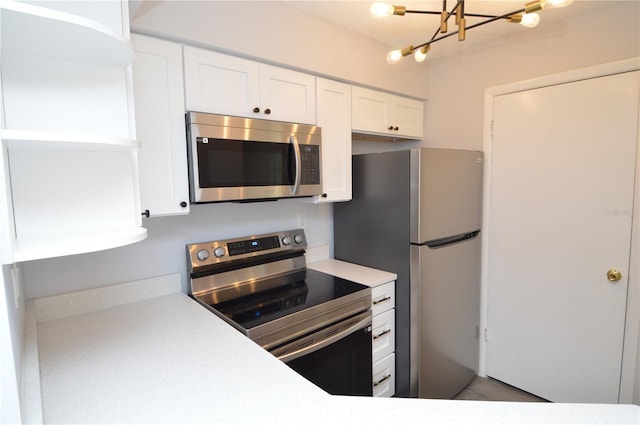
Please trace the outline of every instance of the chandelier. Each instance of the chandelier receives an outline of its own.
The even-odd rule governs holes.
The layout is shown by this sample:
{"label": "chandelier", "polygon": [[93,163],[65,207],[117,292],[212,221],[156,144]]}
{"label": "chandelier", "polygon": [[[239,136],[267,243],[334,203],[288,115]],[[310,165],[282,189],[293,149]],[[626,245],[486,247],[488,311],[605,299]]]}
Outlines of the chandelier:
{"label": "chandelier", "polygon": [[[447,11],[447,0],[442,0],[442,11],[430,11],[408,10],[403,6],[394,6],[383,3],[373,3],[370,9],[372,16],[377,17],[394,16],[392,15],[403,16],[407,14],[427,14],[440,15],[440,25],[436,30],[430,40],[415,46],[411,45],[388,53],[387,62],[391,64],[396,63],[404,57],[413,54],[416,61],[421,62],[425,60],[427,53],[430,49],[432,44],[436,42],[457,34],[459,41],[464,41],[466,37],[466,31],[493,22],[501,20],[511,23],[518,23],[527,27],[534,27],[540,22],[540,17],[536,12],[546,8],[554,8],[568,6],[574,0],[535,0],[525,4],[524,8],[500,15],[494,15],[465,12],[465,0],[457,0],[451,10]],[[448,21],[451,16],[455,16],[455,23],[457,30],[452,32],[448,32]],[[477,23],[467,26],[466,17],[485,19]]]}

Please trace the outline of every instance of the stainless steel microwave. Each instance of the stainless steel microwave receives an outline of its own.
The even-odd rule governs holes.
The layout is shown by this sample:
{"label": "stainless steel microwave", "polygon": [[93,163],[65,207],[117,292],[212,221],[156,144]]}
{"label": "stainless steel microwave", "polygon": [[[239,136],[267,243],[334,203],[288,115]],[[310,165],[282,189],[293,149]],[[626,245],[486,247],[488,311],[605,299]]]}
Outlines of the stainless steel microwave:
{"label": "stainless steel microwave", "polygon": [[253,201],[321,195],[321,129],[317,126],[226,116],[195,112],[187,112],[186,117],[188,144],[190,195],[191,203],[239,201]]}

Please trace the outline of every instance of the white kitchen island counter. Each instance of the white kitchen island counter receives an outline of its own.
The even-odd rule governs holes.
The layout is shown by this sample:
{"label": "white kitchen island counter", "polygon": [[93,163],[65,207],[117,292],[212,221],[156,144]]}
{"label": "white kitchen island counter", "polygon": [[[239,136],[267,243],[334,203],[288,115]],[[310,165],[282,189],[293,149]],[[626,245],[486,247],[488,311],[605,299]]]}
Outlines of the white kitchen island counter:
{"label": "white kitchen island counter", "polygon": [[[24,367],[39,367],[42,415],[44,423],[119,423],[304,424],[415,424],[586,423],[639,424],[640,407],[631,405],[559,404],[456,401],[331,396],[307,381],[222,320],[181,292],[179,284],[148,299],[138,293],[137,302],[108,302],[120,290],[131,292],[127,284],[111,287],[107,294],[87,290],[78,296],[62,296],[53,300],[35,300],[38,320],[36,327],[37,341],[25,345],[38,351],[39,361]],[[96,295],[107,301],[95,302]],[[39,416],[31,413],[26,418]]]}

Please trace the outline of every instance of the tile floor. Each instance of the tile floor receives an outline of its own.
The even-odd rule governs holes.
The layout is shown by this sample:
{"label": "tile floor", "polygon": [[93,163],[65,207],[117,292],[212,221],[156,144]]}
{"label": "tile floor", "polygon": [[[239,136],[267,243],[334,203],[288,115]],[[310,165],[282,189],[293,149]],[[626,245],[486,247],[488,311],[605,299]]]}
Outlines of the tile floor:
{"label": "tile floor", "polygon": [[466,388],[457,395],[454,399],[459,400],[503,401],[530,402],[546,402],[548,401],[491,378],[476,377]]}

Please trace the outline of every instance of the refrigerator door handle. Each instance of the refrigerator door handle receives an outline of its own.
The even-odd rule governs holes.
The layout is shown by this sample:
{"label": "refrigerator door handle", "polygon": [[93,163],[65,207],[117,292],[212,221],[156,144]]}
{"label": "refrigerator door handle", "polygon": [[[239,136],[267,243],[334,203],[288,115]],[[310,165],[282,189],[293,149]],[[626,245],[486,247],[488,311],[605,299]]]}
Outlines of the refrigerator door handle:
{"label": "refrigerator door handle", "polygon": [[480,232],[480,230],[470,232],[466,233],[452,236],[433,240],[425,242],[418,245],[425,245],[432,249],[439,248],[456,243],[475,238]]}

